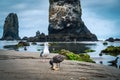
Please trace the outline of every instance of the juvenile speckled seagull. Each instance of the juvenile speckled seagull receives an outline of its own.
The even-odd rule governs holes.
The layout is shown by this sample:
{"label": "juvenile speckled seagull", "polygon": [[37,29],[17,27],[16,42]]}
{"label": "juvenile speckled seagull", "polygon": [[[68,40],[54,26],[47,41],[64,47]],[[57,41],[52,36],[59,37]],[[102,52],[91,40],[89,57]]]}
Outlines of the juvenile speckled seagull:
{"label": "juvenile speckled seagull", "polygon": [[65,58],[65,56],[61,55],[57,55],[55,56],[51,59],[50,60],[49,62],[51,66],[51,69],[55,70],[59,70],[60,68],[60,64]]}

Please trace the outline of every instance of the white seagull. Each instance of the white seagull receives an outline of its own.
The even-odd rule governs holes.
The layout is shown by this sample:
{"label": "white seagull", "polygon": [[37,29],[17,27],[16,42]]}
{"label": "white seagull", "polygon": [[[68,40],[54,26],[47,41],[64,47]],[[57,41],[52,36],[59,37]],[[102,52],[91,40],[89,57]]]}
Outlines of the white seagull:
{"label": "white seagull", "polygon": [[40,56],[41,57],[46,57],[51,53],[49,51],[48,42],[45,42],[44,45],[44,49],[41,51]]}

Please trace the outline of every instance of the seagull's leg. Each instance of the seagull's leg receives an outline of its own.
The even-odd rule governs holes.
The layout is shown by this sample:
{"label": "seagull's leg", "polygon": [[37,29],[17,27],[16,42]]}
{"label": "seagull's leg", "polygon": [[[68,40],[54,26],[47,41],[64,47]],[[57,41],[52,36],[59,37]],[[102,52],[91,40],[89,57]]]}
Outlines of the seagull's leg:
{"label": "seagull's leg", "polygon": [[55,69],[53,70],[59,70],[59,63],[56,63]]}
{"label": "seagull's leg", "polygon": [[52,70],[54,66],[52,64],[51,68]]}
{"label": "seagull's leg", "polygon": [[52,69],[55,70],[56,66],[56,63],[53,63],[53,65]]}
{"label": "seagull's leg", "polygon": [[119,65],[115,64],[115,67],[118,68],[118,66]]}
{"label": "seagull's leg", "polygon": [[57,63],[57,68],[60,68],[60,63]]}
{"label": "seagull's leg", "polygon": [[44,55],[40,57],[41,61],[42,62],[46,62]]}
{"label": "seagull's leg", "polygon": [[58,67],[60,68],[60,63],[58,63]]}
{"label": "seagull's leg", "polygon": [[56,63],[55,68],[59,67],[58,66],[58,63]]}
{"label": "seagull's leg", "polygon": [[60,64],[56,63],[57,64],[56,68],[60,67],[59,66],[59,65]]}

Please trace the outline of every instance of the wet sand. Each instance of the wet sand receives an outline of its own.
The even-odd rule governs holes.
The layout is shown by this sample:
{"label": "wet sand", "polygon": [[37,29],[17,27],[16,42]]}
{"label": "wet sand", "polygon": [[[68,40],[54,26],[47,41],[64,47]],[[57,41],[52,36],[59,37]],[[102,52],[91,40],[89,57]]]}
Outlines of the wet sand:
{"label": "wet sand", "polygon": [[65,60],[61,63],[61,67],[59,71],[55,71],[50,69],[49,61],[54,55],[58,55],[57,54],[53,54],[51,53],[48,57],[44,58],[45,59],[39,57],[39,53],[27,52],[19,52],[11,50],[0,50],[0,80],[120,80],[120,69],[117,69],[113,67],[110,67],[98,64],[84,62],[80,62],[76,61]]}

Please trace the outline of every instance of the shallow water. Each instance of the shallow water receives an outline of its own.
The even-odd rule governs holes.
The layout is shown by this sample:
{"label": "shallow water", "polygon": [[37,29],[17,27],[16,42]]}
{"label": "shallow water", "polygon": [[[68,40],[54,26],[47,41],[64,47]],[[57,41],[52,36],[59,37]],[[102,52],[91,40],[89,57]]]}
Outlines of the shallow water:
{"label": "shallow water", "polygon": [[[108,42],[108,45],[103,45],[103,41],[99,41],[95,42],[60,42],[56,44],[49,47],[50,52],[53,50],[59,50],[64,49],[69,50],[75,53],[83,53],[84,50],[89,49],[95,50],[95,52],[90,52],[88,53],[91,57],[96,63],[100,64],[101,61],[103,63],[101,64],[108,65],[109,65],[108,61],[114,60],[117,56],[115,58],[115,56],[108,55],[102,54],[104,55],[100,56],[99,55],[101,51],[102,50],[106,48],[108,46],[112,46],[110,45],[115,46],[120,46],[120,42]],[[27,49],[26,51],[31,52],[41,52],[39,51],[43,50],[44,46],[43,47],[44,42],[37,42],[37,45],[32,45],[31,41],[30,44],[31,45],[26,47]],[[4,47],[2,46],[9,45],[14,45],[18,43],[20,41],[0,41],[0,49],[4,49]],[[24,49],[24,47],[20,48],[16,51],[25,51]],[[117,65],[120,66],[120,58],[119,59]],[[119,56],[118,54],[118,57],[120,57],[120,54]]]}

